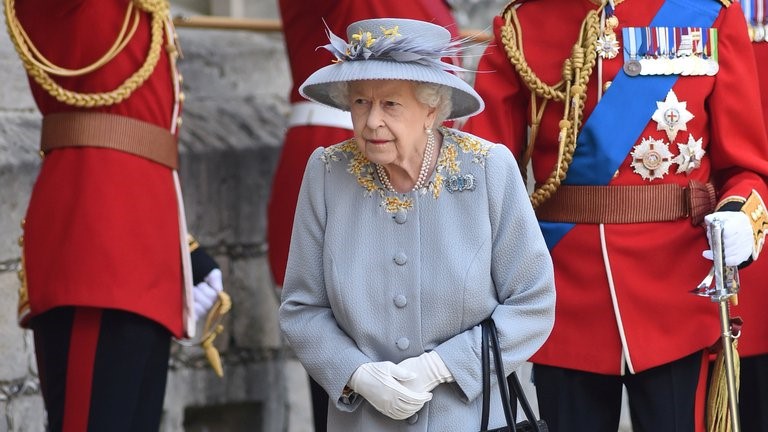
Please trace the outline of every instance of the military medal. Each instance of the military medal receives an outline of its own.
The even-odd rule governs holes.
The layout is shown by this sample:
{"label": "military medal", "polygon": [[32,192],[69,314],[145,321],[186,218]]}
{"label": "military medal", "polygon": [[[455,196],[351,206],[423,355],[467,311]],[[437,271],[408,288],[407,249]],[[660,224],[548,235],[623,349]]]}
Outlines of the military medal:
{"label": "military medal", "polygon": [[633,77],[638,75],[641,73],[642,67],[638,57],[639,56],[638,49],[638,28],[624,28],[622,32],[624,41],[626,45],[625,49],[623,69],[626,75]]}
{"label": "military medal", "polygon": [[642,142],[634,146],[631,155],[633,158],[632,166],[635,172],[640,175],[643,179],[648,180],[660,179],[667,174],[672,163],[673,156],[669,149],[667,144],[661,140],[650,138],[643,138]]}
{"label": "military medal", "polygon": [[621,30],[624,42],[624,63],[623,67],[625,74],[629,76],[646,75],[675,75],[692,76],[715,75],[719,69],[717,62],[717,29],[713,28],[689,27],[626,27]]}
{"label": "military medal", "polygon": [[640,61],[642,66],[641,75],[659,75],[663,74],[662,67],[659,62],[659,42],[657,30],[656,28],[646,27],[644,30],[644,39],[646,48],[647,48],[644,56]]}
{"label": "military medal", "polygon": [[669,75],[673,73],[674,68],[670,45],[671,42],[669,28],[665,27],[657,28],[659,44],[659,56],[658,61],[660,65],[659,69],[659,73],[665,75]]}
{"label": "military medal", "polygon": [[756,25],[754,28],[754,41],[759,42],[764,41],[765,39],[766,34],[765,29],[762,25]]}
{"label": "military medal", "polygon": [[611,34],[612,35],[601,35],[596,42],[596,50],[599,56],[604,59],[613,59],[618,55],[620,46],[617,40],[615,35]]}
{"label": "military medal", "polygon": [[702,147],[702,138],[695,140],[690,133],[686,144],[677,144],[680,154],[672,161],[678,164],[678,168],[676,172],[679,174],[682,173],[690,174],[695,169],[700,167],[702,159],[705,153]]}
{"label": "military medal", "polygon": [[686,123],[694,117],[687,109],[687,102],[679,102],[674,91],[670,90],[667,95],[665,101],[661,102],[657,101],[657,108],[652,117],[653,120],[657,122],[657,130],[665,130],[670,141],[674,141],[675,137],[680,130],[687,130]]}
{"label": "military medal", "polygon": [[613,59],[619,54],[620,45],[616,37],[615,30],[619,23],[618,19],[614,14],[614,7],[610,1],[605,6],[604,12],[605,14],[604,25],[602,33],[596,42],[596,51],[602,59]]}
{"label": "military medal", "polygon": [[638,60],[631,60],[624,63],[623,68],[624,72],[629,76],[633,77],[639,75],[641,71],[642,67]]}
{"label": "military medal", "polygon": [[766,23],[766,0],[745,0],[740,2],[744,16],[748,25],[748,29],[751,41],[755,43],[768,42],[768,23]]}
{"label": "military medal", "polygon": [[630,76],[635,76],[640,75],[640,72],[643,68],[638,60],[630,60],[624,64],[624,73]]}

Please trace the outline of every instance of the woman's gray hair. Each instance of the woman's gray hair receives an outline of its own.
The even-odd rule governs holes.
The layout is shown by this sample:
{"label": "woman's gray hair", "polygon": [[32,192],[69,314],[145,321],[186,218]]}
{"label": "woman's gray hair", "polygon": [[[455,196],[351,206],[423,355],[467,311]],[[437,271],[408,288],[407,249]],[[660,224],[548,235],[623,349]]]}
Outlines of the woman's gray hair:
{"label": "woman's gray hair", "polygon": [[447,119],[451,112],[452,108],[451,98],[453,89],[448,86],[439,84],[419,82],[415,82],[415,90],[416,99],[432,108],[436,108],[436,116],[434,125],[439,126]]}
{"label": "woman's gray hair", "polygon": [[[436,116],[434,125],[440,125],[447,119],[451,112],[452,108],[451,98],[452,94],[452,87],[444,85],[424,82],[411,81],[414,85],[414,89],[415,95],[418,101],[425,104],[431,108],[436,108]],[[328,89],[328,95],[333,101],[346,110],[350,110],[348,97],[349,89],[349,81],[338,82],[330,83]]]}

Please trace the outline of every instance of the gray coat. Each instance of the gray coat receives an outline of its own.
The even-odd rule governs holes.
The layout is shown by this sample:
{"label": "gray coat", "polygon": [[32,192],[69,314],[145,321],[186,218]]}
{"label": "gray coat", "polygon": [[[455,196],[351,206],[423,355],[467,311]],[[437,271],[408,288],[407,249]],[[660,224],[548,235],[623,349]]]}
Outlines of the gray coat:
{"label": "gray coat", "polygon": [[[374,166],[363,157],[352,140],[315,151],[308,162],[298,202],[279,317],[282,330],[306,370],[330,394],[329,431],[448,431],[467,432],[479,430],[481,405],[480,322],[491,315],[498,326],[505,372],[512,373],[544,343],[553,325],[555,296],[552,264],[515,161],[508,149],[455,130],[440,128],[444,138],[437,167],[428,188],[401,195],[385,191],[376,176]],[[398,422],[385,416],[359,397],[351,405],[341,402],[341,392],[355,370],[363,363],[383,361],[397,362],[435,349],[456,380],[433,389],[433,397],[416,416]],[[501,426],[504,417],[494,391],[491,426]]]}

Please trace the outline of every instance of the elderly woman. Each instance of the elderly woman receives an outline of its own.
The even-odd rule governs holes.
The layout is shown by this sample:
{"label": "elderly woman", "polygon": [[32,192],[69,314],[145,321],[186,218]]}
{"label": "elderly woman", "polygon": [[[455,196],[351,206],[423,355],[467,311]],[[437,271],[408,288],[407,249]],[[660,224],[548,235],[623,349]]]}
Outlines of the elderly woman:
{"label": "elderly woman", "polygon": [[[450,71],[440,58],[457,52],[447,29],[421,21],[383,18],[355,22],[347,28],[348,43],[330,33],[331,44],[325,47],[336,54],[338,61],[313,73],[301,87],[303,97],[351,112],[355,138],[314,152],[309,159],[299,196],[280,311],[280,326],[305,369],[330,395],[328,430],[349,431],[413,430],[466,432],[479,429],[481,410],[481,321],[492,316],[498,328],[504,367],[511,374],[542,345],[553,325],[555,299],[552,264],[515,162],[507,148],[440,125],[444,120],[476,114],[484,103],[474,90]],[[502,426],[503,412],[493,396],[490,426]]]}

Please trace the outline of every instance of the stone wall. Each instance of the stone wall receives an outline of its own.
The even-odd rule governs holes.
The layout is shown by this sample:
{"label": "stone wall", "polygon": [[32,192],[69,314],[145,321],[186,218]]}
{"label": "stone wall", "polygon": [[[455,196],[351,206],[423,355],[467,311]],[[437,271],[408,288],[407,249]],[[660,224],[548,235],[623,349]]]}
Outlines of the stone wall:
{"label": "stone wall", "polygon": [[[277,300],[266,262],[265,216],[273,169],[277,160],[285,128],[286,96],[291,85],[281,35],[244,32],[180,29],[184,58],[179,65],[187,98],[181,132],[181,177],[189,228],[222,265],[225,286],[235,305],[225,322],[226,330],[215,340],[223,356],[225,375],[221,380],[209,369],[200,348],[174,345],[161,431],[167,432],[216,430],[221,432],[302,430],[299,409],[289,409],[293,403],[303,404],[306,412],[308,393],[305,375],[296,361],[287,358],[277,324]],[[29,94],[25,75],[4,30],[0,35],[0,163],[0,309],[0,354],[0,414],[0,431],[44,431],[44,413],[35,367],[31,333],[20,329],[15,323],[18,280],[20,223],[41,161],[37,153],[40,117]],[[288,386],[300,389],[289,393]]]}
{"label": "stone wall", "polygon": [[31,333],[20,329],[16,324],[17,290],[20,284],[16,273],[19,267],[19,251],[18,240],[21,233],[20,223],[27,206],[29,194],[40,163],[34,143],[38,141],[39,117],[29,94],[26,78],[4,30],[0,35],[0,74],[3,78],[0,82],[0,354],[4,360],[0,364],[0,431],[43,431],[42,419],[44,411],[39,392]]}

